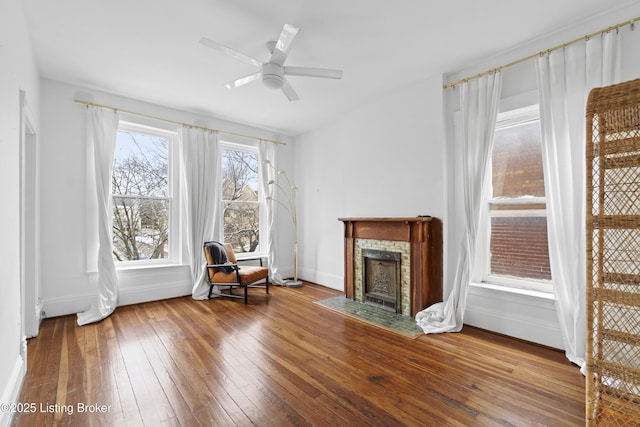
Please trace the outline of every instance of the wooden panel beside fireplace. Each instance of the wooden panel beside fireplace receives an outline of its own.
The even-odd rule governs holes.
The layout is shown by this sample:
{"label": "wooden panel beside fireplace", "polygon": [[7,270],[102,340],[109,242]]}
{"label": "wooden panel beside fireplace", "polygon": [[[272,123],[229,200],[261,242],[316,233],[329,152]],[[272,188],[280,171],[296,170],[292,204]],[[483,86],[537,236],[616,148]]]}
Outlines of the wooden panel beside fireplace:
{"label": "wooden panel beside fireplace", "polygon": [[412,316],[432,304],[442,301],[442,224],[439,219],[431,217],[409,217],[407,218],[339,218],[344,224],[344,290],[347,298],[355,299],[355,286],[354,255],[356,239],[372,239],[384,241],[397,241],[410,242],[410,307]]}

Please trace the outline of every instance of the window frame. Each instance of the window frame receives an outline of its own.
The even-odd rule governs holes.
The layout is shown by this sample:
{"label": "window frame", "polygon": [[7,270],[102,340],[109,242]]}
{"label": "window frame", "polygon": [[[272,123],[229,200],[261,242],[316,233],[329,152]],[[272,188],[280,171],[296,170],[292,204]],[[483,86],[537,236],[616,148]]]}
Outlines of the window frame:
{"label": "window frame", "polygon": [[[262,161],[259,148],[255,145],[243,144],[226,140],[219,140],[219,162],[218,166],[220,171],[218,187],[221,195],[220,200],[220,214],[219,226],[224,240],[225,235],[224,222],[224,207],[226,203],[246,203],[258,205],[258,230],[259,242],[255,251],[251,252],[238,252],[234,254],[239,259],[265,255],[262,249],[263,246],[261,242],[264,231],[264,223],[263,225],[264,214],[263,210],[265,207],[261,193],[262,186],[260,182],[262,175]],[[228,201],[223,198],[223,194],[222,187],[224,179],[222,173],[223,151],[241,151],[257,155],[258,166],[257,179],[257,184],[258,200],[254,201]]]}
{"label": "window frame", "polygon": [[[479,274],[482,283],[529,291],[533,291],[553,294],[553,280],[535,279],[527,279],[509,276],[492,275],[490,271],[491,265],[490,253],[491,235],[491,222],[494,217],[547,217],[546,204],[546,197],[536,197],[532,196],[516,198],[493,198],[492,178],[493,166],[490,160],[487,176],[487,183],[482,199],[482,210],[480,218],[478,238],[479,252],[478,261],[480,268]],[[536,104],[525,107],[510,110],[499,113],[496,122],[496,130],[540,120],[539,106]],[[544,208],[519,209],[508,209],[492,210],[491,206],[517,205],[544,205]]]}
{"label": "window frame", "polygon": [[[177,129],[169,129],[159,124],[148,124],[128,118],[119,120],[118,133],[123,131],[159,137],[167,140],[167,187],[168,197],[153,197],[141,196],[141,198],[156,200],[169,200],[169,213],[168,248],[169,254],[167,258],[118,261],[114,260],[116,269],[120,270],[178,265],[182,262],[181,243],[179,188],[179,170],[177,158],[178,142],[179,135]],[[124,197],[120,195],[115,195],[111,193],[112,204],[115,197]]]}

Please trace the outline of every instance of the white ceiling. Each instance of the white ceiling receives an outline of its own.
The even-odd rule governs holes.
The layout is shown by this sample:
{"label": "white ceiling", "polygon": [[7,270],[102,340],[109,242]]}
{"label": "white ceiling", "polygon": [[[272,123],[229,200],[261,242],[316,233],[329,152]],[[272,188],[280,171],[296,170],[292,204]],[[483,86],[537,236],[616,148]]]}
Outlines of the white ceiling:
{"label": "white ceiling", "polygon": [[[518,45],[620,5],[618,0],[393,0],[55,0],[23,0],[23,6],[41,76],[158,104],[260,127],[293,136],[312,129],[393,90],[424,78],[463,68],[480,59]],[[224,83],[255,71],[252,67],[200,44],[200,37],[207,37],[263,61],[270,57],[264,43],[276,39],[285,23],[293,24],[301,29],[293,44],[285,65],[343,69],[343,80],[288,77],[301,99],[290,103],[280,91],[266,88],[259,81],[231,90],[222,87]]]}

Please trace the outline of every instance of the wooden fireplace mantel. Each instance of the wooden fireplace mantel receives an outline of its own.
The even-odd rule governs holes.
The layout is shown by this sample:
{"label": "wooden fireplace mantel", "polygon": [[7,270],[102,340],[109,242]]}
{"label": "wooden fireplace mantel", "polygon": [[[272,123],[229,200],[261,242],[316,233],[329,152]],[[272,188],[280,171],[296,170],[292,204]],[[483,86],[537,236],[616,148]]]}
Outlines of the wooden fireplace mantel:
{"label": "wooden fireplace mantel", "polygon": [[339,218],[344,224],[344,285],[346,298],[355,299],[354,261],[355,239],[368,239],[410,242],[410,296],[411,316],[415,316],[418,312],[431,305],[442,300],[442,273],[443,269],[442,246],[442,224],[439,219],[432,217],[403,217],[399,218]]}

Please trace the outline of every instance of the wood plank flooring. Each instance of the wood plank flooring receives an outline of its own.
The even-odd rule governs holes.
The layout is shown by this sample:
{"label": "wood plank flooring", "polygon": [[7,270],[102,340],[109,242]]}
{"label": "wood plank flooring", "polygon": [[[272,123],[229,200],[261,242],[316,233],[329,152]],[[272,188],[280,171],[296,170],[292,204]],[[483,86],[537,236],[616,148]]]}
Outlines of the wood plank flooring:
{"label": "wood plank flooring", "polygon": [[39,336],[28,342],[28,370],[20,402],[32,404],[33,412],[16,414],[14,426],[332,426],[346,425],[355,426],[584,426],[584,379],[577,368],[569,363],[561,352],[468,327],[460,333],[425,335],[413,340],[342,315],[313,303],[341,293],[318,285],[306,283],[301,289],[272,287],[268,296],[261,290],[252,290],[248,306],[237,300],[223,299],[196,301],[186,297],[118,308],[112,316],[97,324],[77,327],[75,315],[43,320]]}

